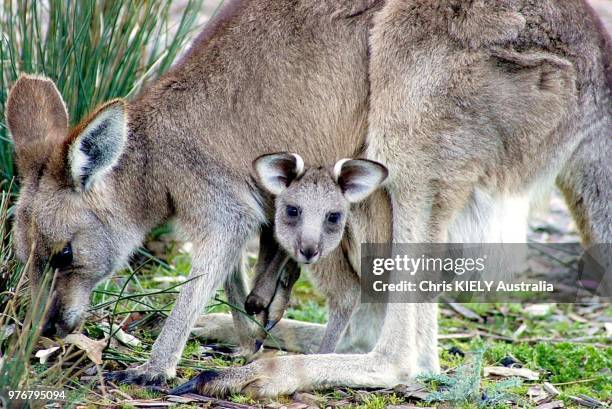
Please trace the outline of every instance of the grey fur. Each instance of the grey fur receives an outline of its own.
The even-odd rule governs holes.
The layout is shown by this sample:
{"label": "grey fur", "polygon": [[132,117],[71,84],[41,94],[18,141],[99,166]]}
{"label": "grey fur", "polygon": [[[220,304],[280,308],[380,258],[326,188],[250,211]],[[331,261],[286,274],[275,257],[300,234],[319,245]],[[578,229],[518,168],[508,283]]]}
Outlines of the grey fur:
{"label": "grey fur", "polygon": [[[391,172],[386,186],[390,204],[369,208],[377,193],[365,202],[362,211],[372,215],[350,235],[344,251],[356,272],[360,241],[373,241],[368,222],[388,217],[393,242],[457,241],[517,239],[525,232],[505,230],[524,226],[524,208],[540,186],[552,184],[557,175],[587,244],[610,240],[610,206],[600,206],[599,198],[610,197],[609,168],[603,158],[610,157],[611,100],[610,39],[584,1],[461,0],[336,0],[310,1],[252,0],[231,3],[199,38],[181,62],[128,105],[127,142],[119,161],[100,181],[84,192],[75,192],[66,166],[67,150],[87,123],[70,132],[62,99],[49,79],[22,77],[13,88],[8,99],[7,119],[15,144],[22,191],[16,208],[15,238],[16,254],[24,261],[33,256],[28,272],[35,287],[41,264],[64,243],[71,241],[77,267],[58,284],[58,325],[66,332],[80,320],[92,287],[124,264],[150,228],[170,218],[194,245],[189,285],[185,285],[155,344],[149,362],[126,372],[124,378],[137,382],[174,376],[176,364],[199,313],[230,272],[239,271],[244,245],[270,218],[273,208],[250,178],[250,161],[267,151],[296,150],[311,166],[325,165],[343,157],[365,156],[386,164]],[[200,387],[202,393],[245,392],[268,396],[324,387],[388,387],[425,372],[438,370],[436,305],[393,304],[381,309],[368,308],[377,325],[355,322],[356,311],[345,334],[365,339],[361,353],[279,357],[228,369]],[[511,213],[497,210],[520,210],[511,222],[498,218]],[[244,295],[243,279],[229,287]]]}

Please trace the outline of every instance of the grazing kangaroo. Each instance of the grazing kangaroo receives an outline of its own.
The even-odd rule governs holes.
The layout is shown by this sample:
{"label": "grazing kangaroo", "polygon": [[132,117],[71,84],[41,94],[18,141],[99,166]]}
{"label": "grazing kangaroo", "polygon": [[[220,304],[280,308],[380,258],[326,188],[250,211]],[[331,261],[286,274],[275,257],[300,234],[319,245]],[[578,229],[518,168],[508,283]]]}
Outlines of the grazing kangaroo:
{"label": "grazing kangaroo", "polygon": [[[27,264],[32,286],[36,288],[42,268],[50,259],[59,272],[45,330],[61,334],[73,330],[81,320],[92,288],[126,262],[131,252],[142,242],[148,230],[169,219],[194,243],[191,273],[154,345],[148,363],[113,375],[114,379],[142,383],[157,382],[172,376],[194,322],[217,287],[224,283],[231,302],[247,297],[239,263],[246,241],[266,224],[272,209],[248,172],[253,159],[269,151],[298,151],[311,166],[325,165],[338,158],[363,156],[386,164],[393,242],[454,241],[523,241],[528,202],[542,186],[558,181],[587,244],[612,241],[610,206],[611,98],[610,40],[592,10],[583,1],[461,0],[332,0],[313,1],[250,0],[227,5],[174,68],[130,102],[111,101],[70,131],[63,100],[50,80],[23,75],[10,91],[6,115],[14,141],[21,191],[16,208],[15,231],[16,255]],[[268,396],[324,387],[387,387],[403,382],[423,372],[438,370],[436,305],[425,304],[362,305],[351,319],[348,334],[362,334],[376,340],[361,353],[300,355],[258,360],[242,367],[202,373],[182,389],[206,393],[246,392]],[[376,320],[356,321],[361,309],[376,315]],[[356,260],[358,243],[350,241],[349,260]],[[248,337],[244,322],[235,319],[240,333]]]}
{"label": "grazing kangaroo", "polygon": [[[283,270],[290,258],[301,264],[310,265],[327,256],[340,245],[350,213],[351,204],[361,202],[379,187],[388,175],[387,169],[379,163],[363,159],[341,159],[330,169],[322,167],[304,169],[304,160],[298,154],[283,153],[265,154],[254,161],[253,166],[260,185],[275,197],[274,235],[281,248],[267,266],[267,257],[259,257],[256,268],[257,274],[255,283],[245,302],[245,310],[251,314],[265,313],[260,319],[266,330],[270,330],[281,318],[289,301],[292,287],[299,277],[299,269],[294,263]],[[330,309],[326,333],[319,347],[319,353],[333,352],[337,342],[345,328],[357,302],[357,293],[339,285],[329,288],[322,283],[342,284],[342,280],[315,276],[315,281],[323,284],[320,288],[329,301]],[[265,332],[261,330],[256,338],[258,349],[265,337]],[[358,277],[353,271],[348,271],[349,276]],[[337,274],[328,269],[324,274]],[[384,237],[386,242],[391,237]]]}

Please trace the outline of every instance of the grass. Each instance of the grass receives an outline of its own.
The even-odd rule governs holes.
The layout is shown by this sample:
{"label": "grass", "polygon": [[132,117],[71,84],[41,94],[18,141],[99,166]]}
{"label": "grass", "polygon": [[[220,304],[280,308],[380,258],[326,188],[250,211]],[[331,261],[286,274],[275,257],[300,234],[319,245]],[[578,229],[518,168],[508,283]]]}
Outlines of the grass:
{"label": "grass", "polygon": [[[76,123],[97,105],[112,98],[133,96],[146,82],[167,70],[178,54],[193,36],[196,22],[204,0],[187,0],[177,24],[171,17],[171,2],[162,0],[142,2],[119,0],[105,2],[52,0],[40,1],[17,0],[3,2],[0,12],[0,118],[4,119],[4,112],[9,88],[21,73],[43,74],[54,80],[66,102],[72,124]],[[0,178],[7,185],[15,174],[12,157],[12,144],[5,124],[0,122]]]}
{"label": "grass", "polygon": [[[459,389],[444,393],[449,384],[429,380],[423,384],[430,390],[440,392],[435,401],[429,402],[407,398],[397,391],[370,391],[343,389],[313,393],[321,407],[337,401],[347,407],[371,409],[412,402],[422,406],[436,405],[440,399],[451,407],[472,408],[511,408],[504,402],[510,396],[518,397],[522,407],[535,407],[526,394],[530,387],[547,382],[554,384],[561,392],[560,398],[569,408],[579,408],[571,397],[584,394],[605,402],[612,398],[609,369],[612,365],[612,349],[604,332],[600,329],[599,336],[584,342],[563,341],[590,332],[593,326],[602,326],[589,312],[581,311],[581,305],[554,305],[548,316],[532,317],[524,312],[524,304],[467,304],[486,321],[482,324],[465,318],[443,305],[440,323],[442,335],[477,333],[473,337],[441,339],[440,354],[443,368],[450,379],[466,379],[472,375],[471,390],[477,391],[471,395]],[[186,274],[188,269],[179,245],[167,240],[165,234],[148,237],[152,247],[161,247],[155,243],[165,243],[157,258],[144,249],[135,260],[131,268],[123,271],[99,287],[93,298],[92,309],[95,313],[85,327],[88,335],[94,338],[103,338],[102,334],[98,329],[100,323],[110,319],[124,324],[123,328],[142,341],[138,347],[129,347],[116,342],[104,352],[105,369],[118,369],[146,359],[161,324],[160,311],[169,309],[175,295],[174,282],[158,281],[159,277],[175,278]],[[217,345],[201,339],[192,339],[187,343],[177,374],[183,379],[192,378],[200,369],[242,364],[217,349],[202,354],[202,348]],[[480,370],[470,372],[470,351],[483,351],[480,366],[500,366],[510,356],[521,365],[542,374],[538,381],[523,380],[520,384],[514,384],[507,379],[484,377]],[[308,281],[302,278],[292,301],[292,310],[313,317],[325,317],[325,306]],[[136,386],[121,386],[119,390],[135,399],[152,399],[160,397]],[[256,401],[244,395],[236,394],[228,398],[231,402],[252,405],[263,405],[267,401]],[[528,328],[514,341],[496,338],[500,336],[510,337],[521,324]],[[610,306],[603,306],[592,314],[609,317],[612,313]],[[91,393],[85,395],[83,402],[93,402],[102,398]],[[229,309],[214,300],[208,310]],[[532,340],[554,336],[554,342],[536,342]],[[289,404],[292,399],[278,398],[278,404]],[[576,320],[569,317],[581,315],[585,320]],[[457,354],[457,350],[466,352],[467,358]],[[484,403],[480,397],[484,394],[488,398]],[[146,320],[148,316],[157,317],[151,321]]]}

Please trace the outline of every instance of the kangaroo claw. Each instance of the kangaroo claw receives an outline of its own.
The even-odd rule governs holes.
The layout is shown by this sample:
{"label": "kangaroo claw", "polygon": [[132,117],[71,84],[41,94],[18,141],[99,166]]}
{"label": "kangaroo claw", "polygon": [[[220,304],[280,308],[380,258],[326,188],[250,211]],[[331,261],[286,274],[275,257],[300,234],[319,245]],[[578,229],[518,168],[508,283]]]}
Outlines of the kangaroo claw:
{"label": "kangaroo claw", "polygon": [[270,331],[274,328],[274,326],[280,321],[278,320],[268,320],[265,326],[265,330],[269,332]]}
{"label": "kangaroo claw", "polygon": [[136,368],[119,371],[108,372],[103,374],[105,380],[126,384],[132,384],[154,388],[158,388],[166,384],[166,376],[162,374],[144,371]]}
{"label": "kangaroo claw", "polygon": [[183,384],[173,389],[168,392],[169,395],[182,395],[188,393],[193,393],[200,394],[205,384],[215,379],[219,376],[218,372],[214,370],[205,370],[200,373],[195,377]]}

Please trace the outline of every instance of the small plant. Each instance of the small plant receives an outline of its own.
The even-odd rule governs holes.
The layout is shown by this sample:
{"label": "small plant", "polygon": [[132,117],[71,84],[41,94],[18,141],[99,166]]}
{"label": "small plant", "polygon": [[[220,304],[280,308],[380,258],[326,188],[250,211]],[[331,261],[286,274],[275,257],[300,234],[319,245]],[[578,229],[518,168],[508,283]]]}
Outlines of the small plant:
{"label": "small plant", "polygon": [[40,289],[31,300],[28,291],[28,281],[26,276],[23,272],[27,266],[20,266],[12,260],[11,241],[8,226],[8,219],[10,196],[9,192],[5,191],[1,193],[0,206],[0,239],[2,244],[0,257],[2,261],[0,304],[0,396],[6,396],[6,390],[15,390],[26,389],[37,379],[43,376],[54,381],[61,379],[60,367],[53,367],[49,368],[31,365],[30,360],[41,330],[42,320],[48,306],[46,301],[49,297],[50,290],[53,286],[53,273],[48,270],[42,276]]}
{"label": "small plant", "polygon": [[521,381],[517,378],[513,378],[490,385],[481,388],[481,376],[483,363],[484,349],[477,349],[471,353],[469,362],[463,364],[457,367],[453,375],[439,374],[424,375],[419,378],[421,381],[429,383],[437,390],[429,394],[426,399],[427,402],[448,402],[458,407],[469,403],[475,404],[480,408],[493,408],[498,407],[508,401],[515,401],[516,397],[508,390],[521,386]]}

